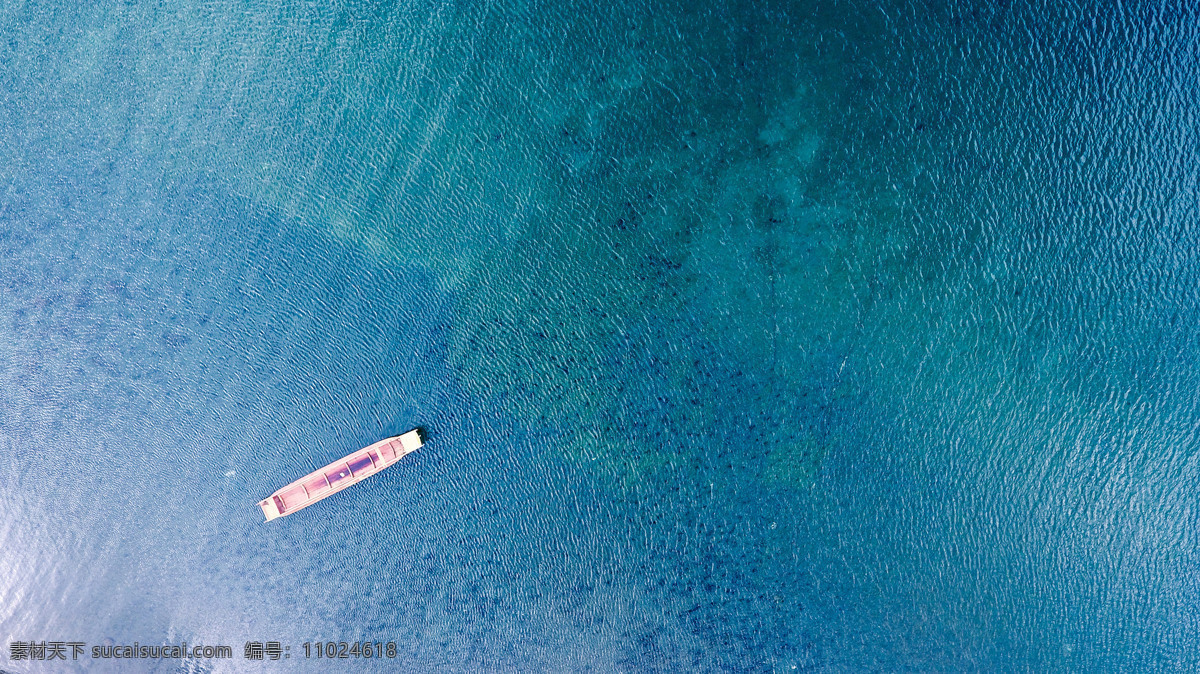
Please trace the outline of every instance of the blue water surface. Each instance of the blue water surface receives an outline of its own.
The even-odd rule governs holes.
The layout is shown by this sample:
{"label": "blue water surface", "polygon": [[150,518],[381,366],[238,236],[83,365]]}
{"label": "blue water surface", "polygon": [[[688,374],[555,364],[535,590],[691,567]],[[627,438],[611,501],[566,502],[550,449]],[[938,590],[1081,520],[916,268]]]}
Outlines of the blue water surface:
{"label": "blue water surface", "polygon": [[[1200,17],[1189,3],[836,2],[409,3],[197,2],[0,2],[0,469],[0,636],[11,641],[232,645],[232,660],[31,662],[2,657],[5,671],[801,671],[1192,671],[1200,667],[1197,531],[1200,239],[1197,216]],[[266,525],[255,503],[280,486],[355,449],[420,425],[428,444],[383,474],[315,506]],[[395,642],[395,658],[306,660],[304,642]],[[287,664],[245,660],[246,641],[277,641],[289,648]]]}

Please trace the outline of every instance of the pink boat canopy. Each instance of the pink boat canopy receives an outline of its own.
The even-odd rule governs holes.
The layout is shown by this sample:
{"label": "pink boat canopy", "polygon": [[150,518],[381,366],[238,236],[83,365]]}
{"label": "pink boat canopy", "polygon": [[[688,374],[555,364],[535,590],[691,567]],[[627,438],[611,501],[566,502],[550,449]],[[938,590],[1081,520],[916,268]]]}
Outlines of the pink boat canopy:
{"label": "pink boat canopy", "polygon": [[422,447],[423,439],[419,430],[413,430],[401,435],[384,439],[325,466],[283,487],[259,503],[267,521],[289,514],[340,491],[386,468],[404,456]]}

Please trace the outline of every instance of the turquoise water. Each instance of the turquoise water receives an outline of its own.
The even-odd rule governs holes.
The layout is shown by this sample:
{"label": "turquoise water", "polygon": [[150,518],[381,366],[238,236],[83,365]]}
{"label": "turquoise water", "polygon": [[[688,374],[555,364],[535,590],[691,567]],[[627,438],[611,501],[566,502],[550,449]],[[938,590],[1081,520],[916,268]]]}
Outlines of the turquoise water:
{"label": "turquoise water", "polygon": [[[304,641],[395,641],[397,658],[338,662],[342,671],[1190,671],[1197,668],[1197,527],[1200,232],[1197,221],[1200,18],[1190,5],[822,3],[285,3],[0,3],[0,610],[0,634],[11,640],[232,645],[233,660],[137,662],[135,671],[260,671],[241,654],[248,639],[291,645],[288,670],[328,671],[328,663],[303,660]],[[429,430],[426,448],[356,489],[266,526],[254,504],[279,486],[356,448],[419,424]],[[131,671],[130,664],[84,658],[61,671]],[[51,664],[11,660],[5,643],[4,670],[51,671]]]}

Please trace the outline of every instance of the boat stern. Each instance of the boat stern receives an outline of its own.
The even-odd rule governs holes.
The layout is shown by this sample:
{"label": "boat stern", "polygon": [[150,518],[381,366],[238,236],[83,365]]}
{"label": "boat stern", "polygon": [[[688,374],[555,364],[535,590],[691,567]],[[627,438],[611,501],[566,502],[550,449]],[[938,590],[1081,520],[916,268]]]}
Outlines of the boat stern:
{"label": "boat stern", "polygon": [[422,435],[419,429],[415,429],[399,436],[399,440],[403,448],[402,456],[417,450],[423,446],[423,440]]}

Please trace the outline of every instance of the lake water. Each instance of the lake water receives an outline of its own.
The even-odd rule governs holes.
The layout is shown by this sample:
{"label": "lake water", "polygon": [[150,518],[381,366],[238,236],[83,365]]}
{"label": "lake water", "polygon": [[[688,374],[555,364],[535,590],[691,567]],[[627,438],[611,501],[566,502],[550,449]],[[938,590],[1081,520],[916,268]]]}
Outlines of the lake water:
{"label": "lake water", "polygon": [[[1200,17],[1190,4],[830,2],[369,2],[11,2],[0,3],[0,626],[5,671],[1027,671],[1192,671],[1200,667],[1199,629],[1200,316]],[[298,514],[264,525],[256,502],[280,486],[361,446],[421,424],[427,446],[379,476]],[[230,660],[12,660],[12,641],[231,645]],[[395,658],[305,660],[304,642],[395,642]],[[247,640],[289,646],[287,664],[245,660]]]}

